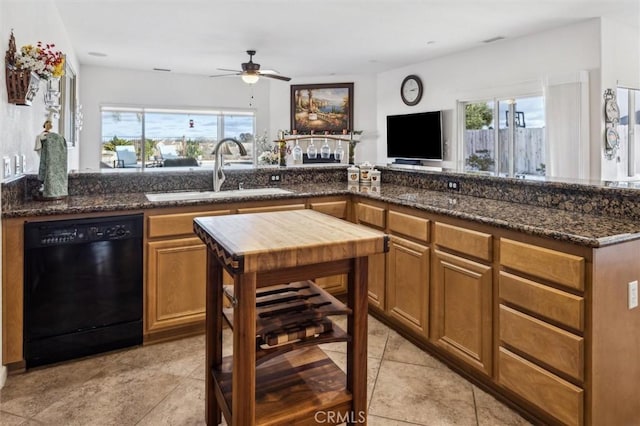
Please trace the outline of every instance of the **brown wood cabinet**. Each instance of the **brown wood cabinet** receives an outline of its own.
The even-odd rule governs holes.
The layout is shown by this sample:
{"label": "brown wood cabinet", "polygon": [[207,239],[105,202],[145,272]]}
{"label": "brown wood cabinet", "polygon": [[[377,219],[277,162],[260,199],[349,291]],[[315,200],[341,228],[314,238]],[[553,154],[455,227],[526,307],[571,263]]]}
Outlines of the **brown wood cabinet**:
{"label": "brown wood cabinet", "polygon": [[196,323],[204,321],[205,315],[206,254],[206,248],[199,239],[194,237],[150,242],[148,243],[147,294],[147,313],[146,330],[150,333],[162,329]]}
{"label": "brown wood cabinet", "polygon": [[432,284],[433,290],[433,298],[431,306],[431,338],[439,347],[490,377],[492,370],[492,270],[491,266],[440,251],[434,250],[434,267]]}
{"label": "brown wood cabinet", "polygon": [[522,242],[501,238],[500,243],[500,260],[499,291],[500,295],[499,316],[499,334],[498,383],[532,403],[559,422],[572,425],[584,424],[585,348],[584,338],[580,332],[584,326],[583,295],[582,291],[585,287],[585,261],[583,257]]}
{"label": "brown wood cabinet", "polygon": [[25,221],[20,219],[2,220],[2,241],[3,247],[2,274],[2,359],[4,364],[14,364],[18,369],[24,364],[23,341],[24,277],[24,236],[23,227]]}
{"label": "brown wood cabinet", "polygon": [[[521,411],[546,424],[640,424],[640,398],[636,395],[640,370],[640,308],[628,309],[628,283],[640,278],[640,240],[592,248],[397,205],[391,202],[354,195],[350,196],[283,200],[221,205],[188,208],[165,208],[146,211],[145,258],[145,340],[175,337],[202,329],[202,312],[197,298],[205,284],[199,268],[179,265],[198,265],[203,250],[193,242],[192,217],[218,214],[304,207],[313,209],[390,233],[390,253],[371,256],[368,261],[368,298],[372,313],[476,382],[512,401]],[[18,368],[22,361],[23,317],[23,224],[28,218],[3,219],[3,269],[3,361]],[[342,282],[334,287],[323,284],[329,289],[342,292]],[[50,216],[51,220],[78,216]],[[166,275],[180,277],[176,281]]]}
{"label": "brown wood cabinet", "polygon": [[426,246],[392,235],[390,239],[390,244],[387,262],[387,276],[386,289],[387,305],[386,312],[391,316],[419,334],[426,337],[428,332],[429,291],[430,271],[430,249]]}
{"label": "brown wood cabinet", "polygon": [[[386,310],[386,301],[385,297],[386,287],[386,269],[387,255],[383,253],[369,256],[368,267],[368,297],[369,305],[382,311]],[[359,200],[354,203],[354,222],[379,230],[386,231],[386,204],[369,200],[365,201]]]}
{"label": "brown wood cabinet", "polygon": [[[321,201],[312,201],[309,203],[309,207],[314,210],[345,220],[348,220],[348,204],[347,200],[331,200],[327,201],[323,200]],[[341,274],[325,277],[317,278],[314,280],[317,285],[332,294],[341,294],[347,292],[347,278],[345,274]]]}
{"label": "brown wood cabinet", "polygon": [[492,365],[493,343],[492,337],[493,323],[492,289],[493,285],[492,248],[493,235],[458,226],[437,222],[435,226],[435,248],[433,260],[431,319],[431,340],[439,347],[460,360],[488,376],[492,375]]}
{"label": "brown wood cabinet", "polygon": [[206,262],[206,247],[193,232],[193,218],[201,216],[223,215],[231,213],[230,209],[165,213],[161,211],[153,212],[147,217],[146,262],[145,273],[146,279],[144,333],[146,342],[162,340],[201,331],[204,329],[205,310]]}

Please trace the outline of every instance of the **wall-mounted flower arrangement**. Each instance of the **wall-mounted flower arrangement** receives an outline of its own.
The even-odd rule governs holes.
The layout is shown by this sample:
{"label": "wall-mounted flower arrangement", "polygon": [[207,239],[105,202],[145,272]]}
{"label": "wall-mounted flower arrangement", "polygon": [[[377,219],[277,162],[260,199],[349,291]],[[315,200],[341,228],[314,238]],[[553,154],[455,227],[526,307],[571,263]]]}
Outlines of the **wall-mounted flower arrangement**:
{"label": "wall-mounted flower arrangement", "polygon": [[9,47],[5,55],[6,77],[6,82],[8,97],[8,102],[18,105],[30,105],[39,88],[40,81],[58,78],[64,75],[65,65],[65,58],[63,52],[54,50],[55,45],[39,42],[35,45],[25,45],[17,52],[15,39],[12,31],[10,36]]}

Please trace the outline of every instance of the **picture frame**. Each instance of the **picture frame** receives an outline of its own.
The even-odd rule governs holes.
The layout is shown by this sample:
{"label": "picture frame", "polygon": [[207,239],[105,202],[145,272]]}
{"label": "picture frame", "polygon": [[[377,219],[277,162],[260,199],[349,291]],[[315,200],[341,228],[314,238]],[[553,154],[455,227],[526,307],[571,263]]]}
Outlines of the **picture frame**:
{"label": "picture frame", "polygon": [[353,106],[354,102],[353,93],[354,83],[330,83],[322,84],[291,85],[291,133],[308,134],[312,131],[316,134],[322,134],[326,132],[330,134],[342,134],[345,130],[348,132],[353,130]]}

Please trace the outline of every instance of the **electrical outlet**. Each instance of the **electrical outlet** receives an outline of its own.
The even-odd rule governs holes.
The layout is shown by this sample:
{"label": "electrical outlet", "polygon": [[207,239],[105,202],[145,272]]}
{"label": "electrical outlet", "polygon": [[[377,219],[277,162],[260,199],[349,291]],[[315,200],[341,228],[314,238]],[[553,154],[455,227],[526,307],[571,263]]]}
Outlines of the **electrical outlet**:
{"label": "electrical outlet", "polygon": [[628,305],[629,309],[633,309],[637,307],[638,307],[639,302],[638,297],[638,282],[636,279],[635,281],[629,282],[628,285]]}
{"label": "electrical outlet", "polygon": [[458,181],[454,181],[450,180],[448,181],[447,182],[447,188],[451,190],[458,191],[460,190],[460,184]]}
{"label": "electrical outlet", "polygon": [[11,176],[11,162],[10,157],[5,156],[4,158],[3,156],[3,178],[7,178]]}
{"label": "electrical outlet", "polygon": [[280,183],[282,178],[281,174],[279,173],[275,173],[270,175],[270,183]]}

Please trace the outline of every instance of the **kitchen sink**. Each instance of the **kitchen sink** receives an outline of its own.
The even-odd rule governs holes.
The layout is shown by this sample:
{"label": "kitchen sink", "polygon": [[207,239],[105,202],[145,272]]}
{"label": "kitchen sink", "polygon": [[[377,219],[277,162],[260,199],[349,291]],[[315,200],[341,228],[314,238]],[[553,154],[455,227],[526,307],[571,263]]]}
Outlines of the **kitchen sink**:
{"label": "kitchen sink", "polygon": [[220,191],[216,192],[212,191],[183,191],[159,193],[147,193],[145,194],[148,200],[152,202],[174,201],[193,200],[203,200],[229,198],[241,198],[255,196],[267,195],[288,194],[292,192],[290,191],[275,187],[266,187],[264,188],[258,188],[235,190]]}

